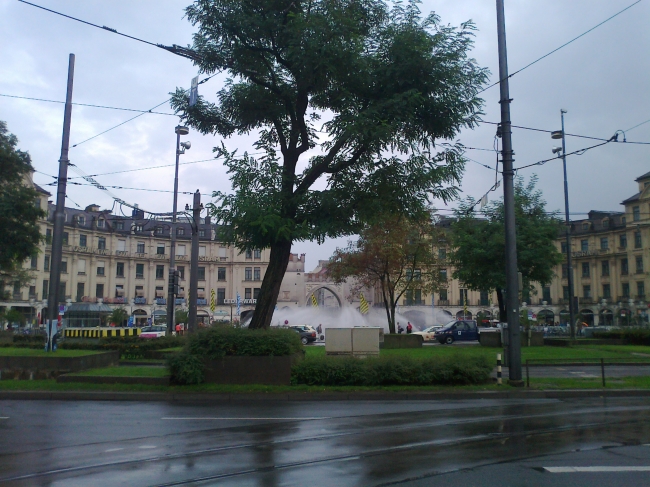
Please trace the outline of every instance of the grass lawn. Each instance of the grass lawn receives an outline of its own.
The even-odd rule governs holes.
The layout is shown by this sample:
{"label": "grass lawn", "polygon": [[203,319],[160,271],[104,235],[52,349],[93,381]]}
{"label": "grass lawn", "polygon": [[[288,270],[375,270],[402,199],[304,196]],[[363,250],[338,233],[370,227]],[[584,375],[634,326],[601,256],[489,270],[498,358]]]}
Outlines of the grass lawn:
{"label": "grass lawn", "polygon": [[650,358],[650,346],[630,345],[597,345],[581,344],[576,347],[586,350],[599,350],[616,353],[620,355],[639,357],[639,355],[632,355],[635,354],[647,354]]}
{"label": "grass lawn", "polygon": [[54,352],[47,352],[42,349],[19,348],[9,347],[2,347],[0,350],[0,356],[17,356],[40,357],[74,357],[97,354],[98,353],[104,353],[99,351],[85,350],[81,350],[59,349]]}
{"label": "grass lawn", "polygon": [[[602,389],[602,382],[601,378],[587,378],[583,379],[571,378],[531,378],[530,383],[531,389]],[[639,389],[646,389],[650,388],[650,377],[644,376],[634,377],[612,378],[606,378],[606,389],[626,389],[630,388]]]}
{"label": "grass lawn", "polygon": [[131,377],[165,377],[169,375],[169,373],[166,367],[140,366],[114,366],[110,367],[107,367],[88,370],[74,373],[74,375],[93,376]]}

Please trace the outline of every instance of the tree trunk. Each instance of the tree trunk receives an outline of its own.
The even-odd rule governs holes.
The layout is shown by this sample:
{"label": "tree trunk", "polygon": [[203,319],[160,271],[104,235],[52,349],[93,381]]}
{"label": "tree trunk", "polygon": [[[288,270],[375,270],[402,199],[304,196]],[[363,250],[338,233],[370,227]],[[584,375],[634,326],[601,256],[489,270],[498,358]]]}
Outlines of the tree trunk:
{"label": "tree trunk", "polygon": [[268,268],[265,273],[253,316],[249,328],[254,329],[268,328],[271,324],[272,318],[275,308],[283,279],[288,265],[292,243],[291,241],[282,241],[271,245],[271,250]]}
{"label": "tree trunk", "polygon": [[384,303],[387,316],[388,325],[389,329],[389,333],[395,333],[395,309],[392,304],[392,300],[390,300],[385,287],[385,283],[383,279],[381,279],[382,290],[382,294],[384,299]]}
{"label": "tree trunk", "polygon": [[501,322],[505,322],[507,314],[506,313],[505,303],[504,301],[503,290],[500,288],[496,288],[497,297],[499,310],[499,321]]}

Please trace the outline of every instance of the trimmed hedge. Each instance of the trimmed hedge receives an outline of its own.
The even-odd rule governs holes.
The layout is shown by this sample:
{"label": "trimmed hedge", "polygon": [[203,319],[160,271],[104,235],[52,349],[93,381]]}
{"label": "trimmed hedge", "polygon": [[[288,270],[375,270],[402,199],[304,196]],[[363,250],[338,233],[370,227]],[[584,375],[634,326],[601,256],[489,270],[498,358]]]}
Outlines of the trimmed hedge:
{"label": "trimmed hedge", "polygon": [[320,385],[325,386],[383,386],[398,385],[402,386],[461,385],[481,384],[488,381],[494,365],[485,357],[474,357],[470,358],[452,357],[424,359],[416,359],[408,357],[384,356],[386,357],[360,359],[349,357],[325,357],[306,358],[292,368],[292,384]]}
{"label": "trimmed hedge", "polygon": [[170,381],[175,384],[197,384],[203,382],[204,376],[204,359],[216,359],[226,356],[288,356],[303,350],[299,335],[292,330],[276,329],[254,330],[243,328],[220,327],[212,327],[198,332],[190,336],[182,352],[172,355],[166,360],[170,371]]}
{"label": "trimmed hedge", "polygon": [[97,341],[77,341],[68,339],[59,343],[59,347],[63,349],[98,350],[106,351],[113,350],[119,350],[121,357],[133,359],[138,359],[145,358],[145,352],[147,351],[178,347],[185,345],[186,341],[185,337],[171,336],[154,339],[148,339],[136,337],[115,337],[103,338]]}
{"label": "trimmed hedge", "polygon": [[650,329],[646,328],[631,328],[627,329],[619,329],[607,331],[594,331],[593,334],[594,338],[613,339],[622,339],[627,340],[631,343],[629,344],[650,346]]}

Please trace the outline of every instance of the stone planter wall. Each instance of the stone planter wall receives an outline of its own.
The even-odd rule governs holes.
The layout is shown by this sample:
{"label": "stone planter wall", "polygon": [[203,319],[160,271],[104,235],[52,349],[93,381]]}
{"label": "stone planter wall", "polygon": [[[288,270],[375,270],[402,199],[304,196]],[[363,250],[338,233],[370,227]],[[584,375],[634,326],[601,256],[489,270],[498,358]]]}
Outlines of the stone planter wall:
{"label": "stone planter wall", "polygon": [[129,384],[168,386],[169,384],[169,377],[139,377],[129,376],[125,377],[111,376],[84,376],[70,374],[72,375],[62,375],[56,378],[58,383],[81,383],[104,384]]}
{"label": "stone planter wall", "polygon": [[304,356],[300,353],[289,356],[228,356],[215,360],[209,360],[205,361],[204,382],[208,383],[229,384],[252,384],[275,385],[290,385],[291,379],[291,367]]}
{"label": "stone planter wall", "polygon": [[380,348],[385,349],[412,348],[422,348],[423,339],[420,335],[408,334],[384,334],[384,342],[380,344]]}
{"label": "stone planter wall", "polygon": [[118,365],[120,356],[119,351],[106,352],[75,357],[58,357],[54,351],[51,356],[44,357],[22,356],[0,356],[0,380],[12,379],[17,380],[31,380],[55,378],[62,374],[95,368],[99,368],[114,365]]}

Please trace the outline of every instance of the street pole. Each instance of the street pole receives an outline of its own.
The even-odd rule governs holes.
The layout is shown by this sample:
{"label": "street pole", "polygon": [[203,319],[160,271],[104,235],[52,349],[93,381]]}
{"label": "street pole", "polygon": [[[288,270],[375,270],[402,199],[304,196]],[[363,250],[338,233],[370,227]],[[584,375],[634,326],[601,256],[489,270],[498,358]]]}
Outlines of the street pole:
{"label": "street pole", "polygon": [[175,297],[177,292],[178,280],[175,267],[176,224],[177,218],[178,182],[179,162],[179,158],[182,153],[180,149],[180,136],[189,134],[188,128],[180,125],[174,129],[177,135],[176,146],[175,173],[173,197],[172,224],[170,230],[170,261],[167,306],[167,327],[170,337],[174,330],[175,312]]}
{"label": "street pole", "polygon": [[561,109],[562,150],[564,181],[565,211],[566,244],[567,250],[567,277],[569,292],[570,334],[571,332],[571,339],[575,339],[575,317],[574,290],[572,260],[572,251],[570,231],[569,201],[566,159],[565,137],[564,116],[567,110]]}
{"label": "street pole", "polygon": [[190,302],[188,332],[191,333],[195,332],[197,328],[197,310],[198,288],[198,268],[199,246],[199,230],[201,206],[201,196],[198,190],[194,193],[193,202],[193,214],[192,231],[191,250],[190,273],[190,289],[189,296]]}
{"label": "street pole", "polygon": [[58,310],[61,266],[62,256],[63,234],[65,219],[65,201],[67,181],[67,173],[69,161],[68,157],[71,119],[73,83],[74,75],[75,55],[71,53],[69,57],[69,64],[65,107],[61,151],[59,162],[59,170],[57,184],[57,194],[56,207],[54,215],[52,243],[48,305],[48,314],[49,324],[47,332],[49,338],[47,348],[49,352],[52,348],[51,331],[52,324],[58,322]]}
{"label": "street pole", "polygon": [[504,186],[505,236],[506,270],[506,305],[508,328],[508,354],[509,382],[516,386],[523,386],[521,362],[519,313],[519,295],[515,216],[513,156],[511,134],[510,105],[506,40],[505,25],[504,0],[496,0],[497,11],[498,44],[500,91],[502,147],[503,178]]}

